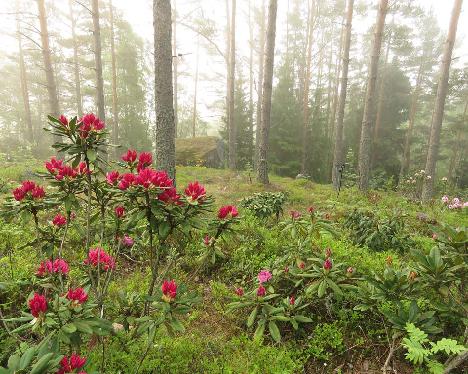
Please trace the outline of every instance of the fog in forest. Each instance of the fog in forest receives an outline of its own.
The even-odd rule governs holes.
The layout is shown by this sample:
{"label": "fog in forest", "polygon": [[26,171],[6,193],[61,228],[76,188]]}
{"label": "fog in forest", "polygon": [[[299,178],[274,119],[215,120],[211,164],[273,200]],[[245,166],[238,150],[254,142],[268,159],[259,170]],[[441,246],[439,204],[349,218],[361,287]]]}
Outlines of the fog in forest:
{"label": "fog in forest", "polygon": [[[371,186],[410,184],[415,172],[426,170],[435,179],[447,178],[461,187],[468,185],[466,153],[468,90],[468,47],[467,36],[468,11],[461,9],[451,60],[439,139],[431,139],[431,128],[453,2],[396,0],[388,2],[375,62],[375,76],[371,77],[379,1],[358,0],[353,2],[352,14],[347,21],[349,3],[343,0],[278,0],[273,70],[266,157],[268,171],[276,175],[295,177],[299,174],[320,183],[330,183],[337,172],[351,183],[357,183],[364,169],[368,169]],[[41,159],[52,155],[51,138],[41,129],[47,126],[47,115],[81,116],[92,111],[102,118],[112,134],[112,141],[121,146],[114,157],[128,148],[156,151],[155,50],[152,1],[146,0],[38,0],[1,0],[0,5],[2,51],[0,57],[0,152],[2,160]],[[174,118],[178,163],[192,165],[207,162],[183,151],[184,147],[217,148],[219,160],[213,166],[244,170],[256,169],[258,164],[267,36],[268,0],[172,0],[172,73]],[[344,63],[347,71],[345,91],[342,91]],[[369,83],[373,81],[370,102],[366,99]],[[95,4],[99,10],[97,20],[93,18]],[[348,27],[350,32],[348,49],[346,43]],[[433,160],[428,163],[428,154],[434,154]],[[339,106],[344,93],[344,107]],[[97,41],[96,24],[100,29]]]}

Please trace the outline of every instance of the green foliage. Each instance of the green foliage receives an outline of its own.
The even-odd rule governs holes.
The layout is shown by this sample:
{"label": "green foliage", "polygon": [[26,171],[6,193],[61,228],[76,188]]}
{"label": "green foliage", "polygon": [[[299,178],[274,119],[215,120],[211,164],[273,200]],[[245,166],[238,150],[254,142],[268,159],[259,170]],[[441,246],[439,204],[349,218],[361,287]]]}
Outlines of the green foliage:
{"label": "green foliage", "polygon": [[277,220],[283,212],[284,207],[287,197],[285,193],[281,192],[264,192],[260,193],[256,193],[241,200],[241,206],[244,207],[253,213],[256,217],[265,219],[274,215]]}
{"label": "green foliage", "polygon": [[344,344],[343,331],[337,321],[330,323],[320,323],[316,325],[312,333],[312,338],[308,341],[307,346],[304,351],[304,354],[309,355],[317,359],[327,361],[331,359],[335,354],[340,353],[344,350],[345,346]]}

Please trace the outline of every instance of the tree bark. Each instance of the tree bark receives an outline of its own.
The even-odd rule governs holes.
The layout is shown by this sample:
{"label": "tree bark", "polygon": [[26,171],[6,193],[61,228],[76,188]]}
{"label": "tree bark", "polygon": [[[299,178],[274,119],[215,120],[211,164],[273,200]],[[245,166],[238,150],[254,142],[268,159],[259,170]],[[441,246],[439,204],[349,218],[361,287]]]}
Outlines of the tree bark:
{"label": "tree bark", "polygon": [[412,135],[417,109],[418,100],[420,92],[423,74],[424,56],[422,56],[420,64],[418,70],[415,88],[414,88],[411,101],[409,116],[408,127],[405,138],[405,143],[404,147],[401,167],[400,172],[399,182],[401,183],[404,177],[409,171],[411,159],[411,145]]}
{"label": "tree bark", "polygon": [[193,101],[192,122],[192,137],[195,138],[196,136],[197,110],[197,94],[198,86],[199,64],[199,47],[200,43],[199,36],[197,36],[196,62],[194,80],[194,90]]}
{"label": "tree bark", "polygon": [[332,178],[333,186],[337,189],[339,188],[340,180],[340,171],[344,164],[343,128],[343,127],[347,90],[349,64],[349,54],[351,42],[352,21],[354,0],[348,0],[348,4],[346,16],[346,23],[345,27],[346,31],[342,61],[342,75],[340,91],[338,114],[337,120],[335,126],[335,136],[334,155],[332,171]]}
{"label": "tree bark", "polygon": [[101,43],[100,24],[99,5],[99,0],[92,0],[92,13],[93,25],[94,47],[95,66],[96,72],[96,91],[97,99],[98,115],[101,120],[105,121],[104,89],[103,82],[102,70]]}
{"label": "tree bark", "polygon": [[432,198],[434,181],[436,174],[436,162],[438,157],[440,140],[440,135],[442,124],[445,103],[448,87],[449,71],[451,62],[451,58],[456,35],[458,21],[462,5],[463,0],[454,0],[454,2],[447,39],[445,43],[442,61],[440,68],[439,78],[437,91],[431,123],[431,129],[425,170],[427,176],[431,177],[424,180],[422,195],[422,200],[427,201]]}
{"label": "tree bark", "polygon": [[360,143],[359,156],[359,188],[363,191],[367,191],[369,184],[370,162],[371,140],[371,134],[373,119],[374,102],[378,65],[380,53],[382,37],[388,5],[388,0],[380,0],[377,19],[372,47],[372,53],[367,84],[363,118],[362,122]]}
{"label": "tree bark", "polygon": [[32,144],[34,139],[31,113],[27,80],[25,64],[23,51],[21,34],[20,30],[19,7],[19,0],[16,0],[16,6],[17,18],[16,20],[19,57],[20,83],[22,95],[23,104],[25,113],[26,129],[26,138],[28,142]]}
{"label": "tree bark", "polygon": [[301,173],[305,175],[306,170],[308,146],[309,136],[308,138],[309,128],[309,95],[311,72],[312,49],[313,39],[313,31],[315,0],[312,1],[308,11],[307,34],[307,46],[306,69],[304,77],[302,103],[302,138],[301,169]]}
{"label": "tree bark", "polygon": [[253,152],[254,152],[253,148],[254,134],[253,136],[254,120],[253,116],[254,110],[253,90],[254,78],[253,63],[254,41],[253,30],[252,11],[252,7],[251,0],[249,0],[248,7],[249,5],[248,19],[249,17],[249,48],[250,46],[249,55],[249,154],[252,163],[254,162],[253,157],[254,159]]}
{"label": "tree bark", "polygon": [[267,33],[266,44],[264,77],[263,82],[262,113],[261,118],[260,141],[257,175],[258,181],[264,184],[269,184],[267,159],[268,147],[268,139],[270,124],[272,85],[274,58],[276,27],[277,7],[277,0],[270,0],[269,4]]}
{"label": "tree bark", "polygon": [[236,0],[232,0],[231,13],[231,20],[229,40],[229,90],[229,97],[228,104],[229,102],[228,118],[229,140],[229,168],[235,171],[237,164],[237,125],[235,121],[234,111],[235,79],[235,52],[236,48],[235,44],[236,24]]}
{"label": "tree bark", "polygon": [[176,5],[178,0],[174,0],[173,5],[174,3],[173,16],[173,35],[172,42],[173,54],[172,58],[173,66],[173,79],[174,89],[173,87],[174,97],[173,101],[174,109],[175,136],[177,137],[178,121],[178,63],[177,40],[177,9]]}
{"label": "tree bark", "polygon": [[60,112],[57,90],[56,82],[51,58],[51,53],[50,49],[48,28],[47,23],[47,17],[45,7],[44,0],[37,0],[39,17],[41,36],[41,50],[43,58],[44,68],[46,75],[47,87],[49,106],[49,114],[55,117],[58,117]]}
{"label": "tree bark", "polygon": [[[111,38],[111,47],[112,81],[112,105],[113,127],[113,132],[112,137],[114,145],[118,145],[119,141],[119,134],[118,111],[118,107],[117,84],[116,65],[115,46],[114,21],[112,0],[109,0],[110,16]],[[116,146],[114,154],[115,159],[118,160],[119,158],[119,151]]]}
{"label": "tree bark", "polygon": [[172,70],[171,29],[171,7],[170,0],[153,0],[154,53],[155,79],[155,102],[156,124],[156,154],[155,159],[157,168],[166,171],[169,175],[175,181],[176,172],[175,167],[175,129],[173,99]]}
{"label": "tree bark", "polygon": [[77,107],[77,111],[78,117],[83,117],[82,96],[81,92],[80,71],[78,59],[78,44],[76,38],[76,21],[74,16],[73,7],[73,0],[69,0],[69,6],[71,25],[72,38],[73,48],[73,60],[74,74],[75,94],[75,98]]}
{"label": "tree bark", "polygon": [[259,44],[259,61],[257,93],[256,120],[255,152],[254,159],[254,166],[257,167],[258,163],[260,147],[260,129],[261,125],[262,103],[263,85],[264,63],[265,41],[265,0],[262,0],[261,17],[260,21]]}

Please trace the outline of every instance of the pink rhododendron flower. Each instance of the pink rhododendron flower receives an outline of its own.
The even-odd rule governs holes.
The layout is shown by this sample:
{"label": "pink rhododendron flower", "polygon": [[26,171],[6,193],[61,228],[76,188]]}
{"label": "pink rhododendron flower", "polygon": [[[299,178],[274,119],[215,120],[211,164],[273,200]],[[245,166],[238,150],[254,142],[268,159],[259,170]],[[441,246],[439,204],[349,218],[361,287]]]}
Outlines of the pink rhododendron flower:
{"label": "pink rhododendron flower", "polygon": [[171,302],[172,300],[176,298],[177,292],[177,285],[174,280],[169,281],[165,280],[164,281],[161,287],[161,290],[163,294],[162,299],[167,302]]}
{"label": "pink rhododendron flower", "polygon": [[118,188],[122,190],[126,190],[127,189],[131,186],[135,184],[135,175],[131,173],[127,173],[123,175],[118,185]]}
{"label": "pink rhododendron flower", "polygon": [[69,123],[68,119],[62,114],[61,116],[60,114],[59,120],[61,124],[65,127],[68,127]]}
{"label": "pink rhododendron flower", "polygon": [[262,297],[265,296],[266,292],[266,288],[264,286],[260,285],[257,290],[257,295],[258,297]]}
{"label": "pink rhododendron flower", "polygon": [[28,302],[31,314],[36,318],[47,311],[47,301],[45,296],[34,292],[34,296]]}
{"label": "pink rhododendron flower", "polygon": [[258,273],[257,278],[260,284],[262,284],[269,281],[272,277],[271,273],[267,270],[262,270]]}
{"label": "pink rhododendron flower", "polygon": [[56,175],[60,169],[61,170],[63,167],[63,160],[58,160],[54,157],[53,156],[50,160],[45,163],[45,166],[46,168],[51,174]]}
{"label": "pink rhododendron flower", "polygon": [[352,275],[354,272],[354,268],[352,267],[348,267],[346,271],[348,273],[346,274],[348,277],[352,276]]}
{"label": "pink rhododendron flower", "polygon": [[140,171],[149,166],[152,164],[152,154],[149,152],[142,152],[139,156],[138,160],[137,171]]}
{"label": "pink rhododendron flower", "polygon": [[289,299],[289,303],[290,305],[294,305],[295,303],[295,298],[292,294]]}
{"label": "pink rhododendron flower", "polygon": [[77,168],[77,171],[79,175],[82,175],[91,174],[91,172],[88,168],[86,164],[87,163],[83,161],[81,162],[80,162]]}
{"label": "pink rhododendron flower", "polygon": [[88,257],[84,260],[84,264],[89,265],[93,267],[98,267],[98,263],[101,270],[107,271],[115,267],[115,259],[101,248],[97,247],[90,250],[88,254]]}
{"label": "pink rhododendron flower", "polygon": [[137,152],[134,150],[130,150],[129,148],[125,154],[121,156],[121,159],[125,162],[130,164],[135,162],[137,158]]}
{"label": "pink rhododendron flower", "polygon": [[302,261],[301,261],[298,266],[300,269],[304,269],[305,267],[305,263]]}
{"label": "pink rhododendron flower", "polygon": [[290,213],[290,215],[293,220],[296,219],[300,218],[301,217],[301,213],[300,212],[295,210],[291,210]]}
{"label": "pink rhododendron flower", "polygon": [[117,218],[122,218],[124,216],[125,212],[125,208],[122,206],[116,206],[114,210],[115,212],[115,216],[116,214]]}
{"label": "pink rhododendron flower", "polygon": [[446,195],[444,195],[441,199],[444,204],[448,203],[449,199],[450,198]]}
{"label": "pink rhododendron flower", "polygon": [[[86,363],[86,358],[80,356],[75,353],[73,353],[70,357],[66,356],[64,356],[60,362],[60,368],[57,372],[57,374],[74,373],[76,369],[81,369]],[[79,373],[83,373],[82,371]]]}
{"label": "pink rhododendron flower", "polygon": [[228,219],[233,218],[238,216],[238,212],[236,207],[231,205],[227,205],[220,208],[218,212],[218,218],[221,219]]}
{"label": "pink rhododendron flower", "polygon": [[45,197],[45,193],[44,188],[40,186],[36,186],[31,192],[31,195],[33,199],[41,199]]}
{"label": "pink rhododendron flower", "polygon": [[15,200],[20,201],[27,197],[28,195],[34,199],[42,199],[45,195],[44,189],[40,186],[36,185],[33,181],[27,180],[22,182],[21,186],[13,190],[13,195],[15,199]]}
{"label": "pink rhododendron flower", "polygon": [[42,261],[37,271],[36,272],[36,276],[41,277],[48,275],[56,274],[67,275],[69,271],[69,267],[68,263],[64,260],[60,258],[56,258],[53,262],[50,260]]}
{"label": "pink rhododendron flower", "polygon": [[59,213],[53,218],[52,223],[53,225],[57,227],[61,227],[65,225],[66,225],[67,221],[66,217],[62,215]]}
{"label": "pink rhododendron flower", "polygon": [[432,239],[435,240],[438,238],[437,234],[435,233],[432,234]]}
{"label": "pink rhododendron flower", "polygon": [[204,187],[205,186],[200,185],[198,181],[197,181],[190,183],[185,190],[185,194],[189,200],[193,201],[197,201],[200,203],[203,201],[206,196],[206,191]]}
{"label": "pink rhododendron flower", "polygon": [[332,262],[330,258],[328,258],[324,261],[323,268],[328,271],[332,269]]}
{"label": "pink rhododendron flower", "polygon": [[119,173],[118,171],[111,171],[106,174],[106,180],[108,184],[112,185],[116,185],[119,179],[120,174]]}
{"label": "pink rhododendron flower", "polygon": [[237,287],[239,288],[236,288],[235,292],[237,296],[242,297],[244,295],[244,291],[242,287]]}
{"label": "pink rhododendron flower", "polygon": [[95,131],[96,132],[104,129],[105,125],[103,121],[102,121],[92,113],[83,116],[80,120],[80,124],[79,128],[80,136],[81,138],[86,139],[91,131]]}
{"label": "pink rhododendron flower", "polygon": [[171,204],[181,205],[182,203],[180,200],[180,196],[181,195],[177,194],[176,189],[173,187],[163,191],[163,192],[158,195],[158,199],[166,203],[167,204]]}
{"label": "pink rhododendron flower", "polygon": [[76,304],[82,304],[87,301],[88,297],[87,293],[85,292],[83,288],[77,288],[75,289],[69,289],[67,293],[66,298]]}
{"label": "pink rhododendron flower", "polygon": [[209,246],[211,243],[212,242],[212,238],[207,234],[207,236],[206,234],[203,241],[206,246]]}
{"label": "pink rhododendron flower", "polygon": [[17,187],[17,188],[13,190],[13,195],[16,201],[21,201],[25,198],[26,194],[26,193],[22,187]]}
{"label": "pink rhododendron flower", "polygon": [[130,237],[126,233],[122,239],[122,245],[125,247],[129,248],[133,246],[134,244],[134,240]]}

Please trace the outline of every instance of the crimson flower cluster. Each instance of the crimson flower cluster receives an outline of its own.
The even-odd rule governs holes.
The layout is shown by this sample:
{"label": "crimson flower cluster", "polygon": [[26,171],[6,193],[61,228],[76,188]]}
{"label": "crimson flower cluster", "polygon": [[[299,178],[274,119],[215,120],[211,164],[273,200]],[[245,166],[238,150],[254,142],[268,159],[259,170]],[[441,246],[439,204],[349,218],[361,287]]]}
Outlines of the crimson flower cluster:
{"label": "crimson flower cluster", "polygon": [[82,304],[88,300],[88,296],[86,292],[85,292],[83,288],[77,288],[75,289],[69,289],[67,293],[66,298],[71,301],[72,301],[73,304]]}
{"label": "crimson flower cluster", "polygon": [[37,271],[36,272],[36,276],[40,277],[44,277],[44,276],[56,274],[67,275],[69,271],[69,266],[67,262],[60,258],[58,258],[53,261],[50,260],[42,261]]}
{"label": "crimson flower cluster", "polygon": [[45,193],[44,188],[38,185],[35,182],[28,180],[22,182],[21,186],[20,186],[13,190],[13,195],[16,201],[21,201],[25,198],[29,197],[35,200],[41,199],[45,197]]}
{"label": "crimson flower cluster", "polygon": [[184,191],[186,196],[189,201],[194,202],[202,203],[206,196],[206,191],[204,187],[197,181],[190,183]]}
{"label": "crimson flower cluster", "polygon": [[114,269],[115,265],[115,259],[101,248],[97,247],[90,250],[88,254],[88,257],[84,260],[84,264],[97,268],[99,264],[101,270],[107,271],[111,269]]}
{"label": "crimson flower cluster", "polygon": [[222,207],[221,207],[218,212],[218,218],[223,220],[226,219],[234,218],[238,216],[238,211],[236,207],[232,205],[227,205]]}
{"label": "crimson flower cluster", "polygon": [[54,176],[56,180],[60,181],[64,180],[72,180],[79,176],[82,176],[89,173],[88,169],[85,162],[80,162],[78,166],[74,168],[68,165],[64,164],[63,160],[57,159],[53,156],[49,161],[45,162],[45,166],[49,173]]}
{"label": "crimson flower cluster", "polygon": [[[81,369],[86,363],[86,358],[82,357],[75,353],[72,353],[72,355],[68,357],[69,356],[64,356],[60,362],[60,368],[57,372],[57,374],[73,373],[77,371],[74,370]],[[87,373],[83,371],[79,371],[78,374],[85,374]]]}
{"label": "crimson flower cluster", "polygon": [[37,318],[39,317],[47,311],[47,301],[45,296],[37,293],[34,293],[33,297],[29,300],[28,304],[32,315]]}
{"label": "crimson flower cluster", "polygon": [[138,172],[148,167],[152,164],[152,154],[149,152],[142,152],[138,157],[138,153],[134,150],[129,149],[121,158],[125,163],[127,163],[130,168],[133,169],[136,163],[137,168],[137,172]]}
{"label": "crimson flower cluster", "polygon": [[105,126],[104,122],[92,113],[83,116],[79,121],[79,132],[81,139],[85,139],[89,137],[90,133],[97,133],[101,131],[102,130],[104,130]]}
{"label": "crimson flower cluster", "polygon": [[60,214],[58,214],[53,218],[52,223],[53,225],[57,227],[61,227],[65,225],[66,225],[67,221],[66,217]]}
{"label": "crimson flower cluster", "polygon": [[301,217],[301,213],[300,212],[295,210],[291,210],[290,213],[291,218],[294,220],[295,220]]}
{"label": "crimson flower cluster", "polygon": [[162,294],[163,292],[162,300],[166,302],[170,302],[176,298],[177,294],[177,285],[174,280],[169,281],[165,279],[161,287]]}

